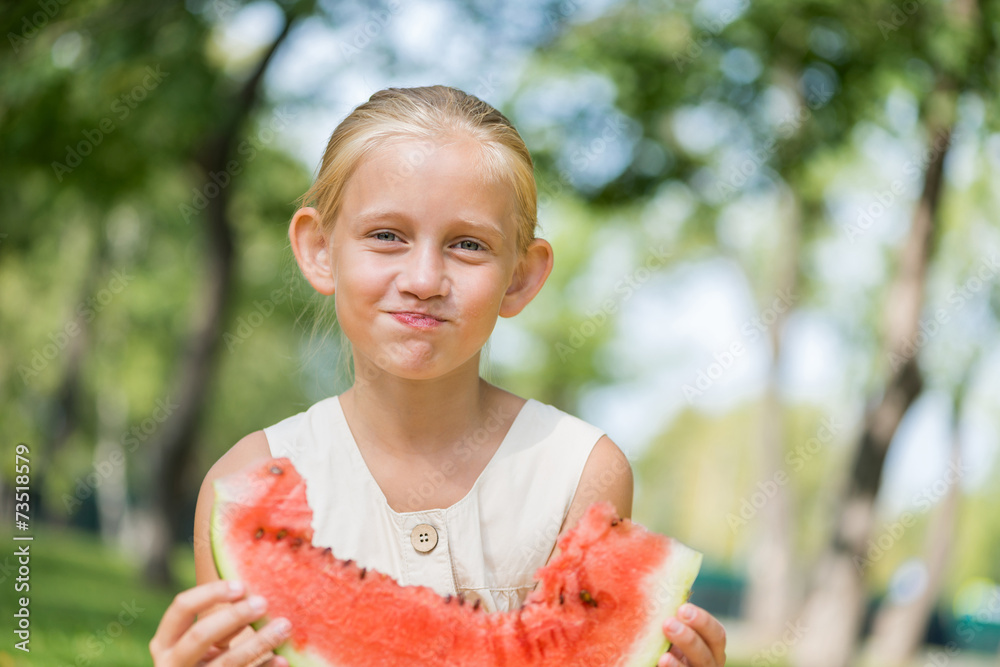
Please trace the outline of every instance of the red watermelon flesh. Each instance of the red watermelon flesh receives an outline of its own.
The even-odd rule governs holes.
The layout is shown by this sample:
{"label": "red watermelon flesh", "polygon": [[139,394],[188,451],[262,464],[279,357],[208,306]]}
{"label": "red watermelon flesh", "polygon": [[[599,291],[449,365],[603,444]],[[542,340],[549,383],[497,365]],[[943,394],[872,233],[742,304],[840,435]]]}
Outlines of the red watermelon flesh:
{"label": "red watermelon flesh", "polygon": [[295,667],[320,666],[353,667],[426,667],[631,666],[651,667],[669,646],[661,626],[688,597],[701,562],[701,554],[670,538],[652,532],[628,519],[619,519],[609,501],[593,503],[575,527],[558,537],[559,554],[534,574],[538,584],[520,609],[492,614],[455,596],[442,597],[428,586],[400,586],[393,577],[336,558],[330,550],[312,546],[311,512],[306,501],[305,484],[288,459],[273,459],[217,481],[211,530],[213,553],[221,578],[242,580],[250,591],[268,599],[268,617],[285,617],[292,621],[292,636],[278,651]]}

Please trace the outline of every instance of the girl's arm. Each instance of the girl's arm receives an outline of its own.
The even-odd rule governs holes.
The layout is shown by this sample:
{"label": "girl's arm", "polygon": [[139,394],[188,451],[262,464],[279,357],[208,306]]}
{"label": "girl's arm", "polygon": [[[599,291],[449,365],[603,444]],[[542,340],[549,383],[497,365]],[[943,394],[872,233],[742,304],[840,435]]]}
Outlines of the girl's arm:
{"label": "girl's arm", "polygon": [[242,585],[233,586],[220,582],[213,561],[210,542],[211,511],[214,500],[214,480],[240,470],[259,460],[271,457],[265,434],[260,430],[242,439],[211,468],[201,486],[195,514],[194,549],[197,586],[179,594],[165,613],[150,644],[150,650],[157,667],[185,667],[203,664],[224,654],[228,664],[248,666],[266,664],[270,667],[287,667],[287,660],[273,656],[272,650],[288,637],[288,627],[277,618],[259,632],[255,632],[248,624],[265,614],[265,609],[250,604],[253,599],[242,600],[245,595]]}

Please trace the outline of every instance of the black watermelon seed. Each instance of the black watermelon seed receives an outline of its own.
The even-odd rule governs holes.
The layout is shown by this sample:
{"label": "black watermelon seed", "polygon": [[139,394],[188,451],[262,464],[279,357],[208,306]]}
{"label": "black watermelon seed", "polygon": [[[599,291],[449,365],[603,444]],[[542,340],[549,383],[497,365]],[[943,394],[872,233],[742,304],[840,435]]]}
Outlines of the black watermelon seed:
{"label": "black watermelon seed", "polygon": [[561,591],[559,594],[559,602],[560,604],[564,604],[564,595]]}
{"label": "black watermelon seed", "polygon": [[452,596],[453,595],[450,594],[446,595],[445,600],[446,604],[448,604],[451,602]]}
{"label": "black watermelon seed", "polygon": [[276,535],[276,540],[280,540],[287,535],[287,531],[284,529],[281,530],[280,529]]}
{"label": "black watermelon seed", "polygon": [[362,568],[360,574],[360,578],[363,579],[365,578],[366,572],[366,568]]}
{"label": "black watermelon seed", "polygon": [[291,548],[296,549],[300,547],[303,543],[303,542],[302,538],[294,538],[291,543]]}
{"label": "black watermelon seed", "polygon": [[614,526],[616,526],[619,522],[620,521],[616,518],[611,521],[611,525]]}
{"label": "black watermelon seed", "polygon": [[596,607],[598,602],[585,590],[580,590],[580,597],[583,602],[591,606]]}
{"label": "black watermelon seed", "polygon": [[263,528],[259,528],[256,532],[254,536],[255,539],[261,539],[264,535],[264,530]]}
{"label": "black watermelon seed", "polygon": [[478,610],[481,600],[477,599],[474,604],[473,606],[473,610]]}

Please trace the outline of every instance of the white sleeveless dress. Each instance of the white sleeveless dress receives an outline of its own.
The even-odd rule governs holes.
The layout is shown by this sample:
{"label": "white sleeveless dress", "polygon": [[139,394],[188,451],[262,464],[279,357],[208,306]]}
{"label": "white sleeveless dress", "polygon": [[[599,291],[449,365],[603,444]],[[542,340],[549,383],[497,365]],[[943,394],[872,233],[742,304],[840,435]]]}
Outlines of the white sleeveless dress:
{"label": "white sleeveless dress", "polygon": [[[425,585],[442,595],[460,595],[471,604],[476,600],[489,612],[516,610],[534,587],[533,573],[549,559],[589,455],[604,431],[548,404],[528,398],[490,461],[466,496],[449,507],[400,513],[392,509],[363,459],[346,420],[337,395],[318,402],[305,411],[264,429],[272,456],[289,458],[307,482],[307,498],[313,513],[314,544],[331,548],[335,556],[393,576],[401,585]],[[453,461],[460,466],[489,437],[490,423],[501,424],[504,415],[496,415],[464,442],[455,443]],[[418,482],[425,495],[456,470],[446,466]]]}

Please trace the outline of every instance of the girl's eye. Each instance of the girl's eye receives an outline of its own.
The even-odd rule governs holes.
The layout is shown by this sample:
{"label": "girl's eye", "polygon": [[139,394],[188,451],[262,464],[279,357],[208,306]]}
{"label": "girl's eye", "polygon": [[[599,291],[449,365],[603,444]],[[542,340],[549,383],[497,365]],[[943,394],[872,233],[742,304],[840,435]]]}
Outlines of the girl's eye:
{"label": "girl's eye", "polygon": [[378,232],[374,235],[378,240],[391,241],[395,240],[396,236],[394,233],[390,232],[382,231],[384,232]]}
{"label": "girl's eye", "polygon": [[[457,244],[461,249],[466,250],[473,250],[473,251],[482,249],[482,246],[478,242],[470,240],[463,240]],[[470,245],[475,246],[470,248]],[[467,246],[466,244],[471,244]]]}

